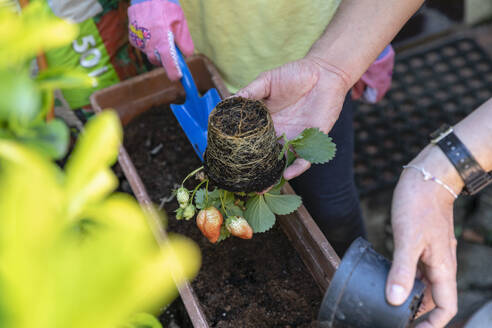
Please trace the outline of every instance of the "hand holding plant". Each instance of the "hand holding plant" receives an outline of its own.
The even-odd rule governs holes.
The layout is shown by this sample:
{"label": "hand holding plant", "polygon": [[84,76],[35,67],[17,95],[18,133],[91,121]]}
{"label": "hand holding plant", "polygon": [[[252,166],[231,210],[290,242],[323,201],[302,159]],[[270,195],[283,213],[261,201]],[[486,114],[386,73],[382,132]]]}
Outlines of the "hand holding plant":
{"label": "hand holding plant", "polygon": [[[205,159],[205,166],[193,171],[184,179],[180,188],[175,191],[180,208],[176,209],[176,218],[190,220],[196,209],[200,210],[197,217],[197,224],[203,235],[207,237],[210,242],[215,243],[225,239],[232,235],[244,239],[251,239],[254,233],[266,232],[275,224],[275,214],[284,215],[294,212],[301,204],[301,198],[296,195],[282,195],[280,191],[285,181],[281,176],[284,169],[298,156],[311,163],[323,163],[332,159],[336,151],[335,145],[328,136],[315,128],[305,129],[299,136],[289,140],[284,135],[279,139],[275,138],[272,146],[274,153],[273,160],[279,161],[283,165],[274,182],[275,186],[266,192],[259,192],[262,186],[268,186],[271,182],[266,183],[262,180],[250,182],[248,178],[250,174],[249,169],[245,169],[246,175],[241,175],[244,163],[248,164],[238,150],[233,147],[239,143],[235,143],[231,136],[222,137],[230,139],[231,152],[235,152],[235,156],[229,158],[215,157],[220,158],[221,169],[213,171],[209,169],[215,163],[207,160],[211,148],[207,148]],[[184,187],[185,182],[192,176],[201,174],[204,168],[207,177],[200,177],[198,185],[191,191]],[[219,172],[228,172],[228,165],[233,165],[236,160],[239,164],[234,168],[237,173],[231,175],[233,179],[224,178]],[[210,191],[209,183],[220,186]],[[218,105],[231,104],[231,99]],[[221,143],[219,141],[208,145],[212,147]],[[277,143],[280,139],[284,141],[283,146]],[[248,155],[250,162],[255,155]],[[215,119],[213,111],[210,121]],[[240,113],[246,117],[250,114]],[[233,104],[241,100],[235,99]],[[247,146],[241,146],[243,151]],[[251,140],[246,138],[245,143]],[[221,183],[216,183],[217,178]],[[232,190],[227,190],[230,185]],[[257,149],[252,151],[263,151]],[[246,111],[251,109],[241,109]],[[251,136],[250,132],[247,137]]]}
{"label": "hand holding plant", "polygon": [[[324,133],[328,133],[336,121],[342,108],[345,97],[350,87],[348,79],[344,73],[328,64],[319,58],[309,55],[302,59],[289,63],[261,74],[257,79],[238,92],[237,95],[253,99],[262,100],[268,108],[271,114],[276,132],[278,136],[285,135],[288,140],[294,138],[306,129],[317,128]],[[300,175],[310,167],[310,162],[299,157],[291,166],[284,171],[284,177],[289,180]]]}

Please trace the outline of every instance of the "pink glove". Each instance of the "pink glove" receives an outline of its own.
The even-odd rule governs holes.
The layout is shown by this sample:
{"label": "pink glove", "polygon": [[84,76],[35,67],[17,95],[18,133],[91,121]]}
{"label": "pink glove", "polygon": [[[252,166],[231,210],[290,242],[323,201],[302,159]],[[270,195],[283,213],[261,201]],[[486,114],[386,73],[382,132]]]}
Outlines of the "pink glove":
{"label": "pink glove", "polygon": [[170,80],[174,81],[179,79],[182,75],[178,65],[175,45],[175,41],[184,55],[188,56],[192,55],[194,51],[194,47],[193,43],[184,14],[177,0],[132,0],[131,5],[128,10],[129,22],[129,39],[131,44],[145,52],[150,62],[156,65],[163,65]]}
{"label": "pink glove", "polygon": [[370,103],[375,103],[382,99],[391,86],[393,68],[394,64],[394,58],[395,54],[391,45],[388,45],[379,56],[369,67],[358,82],[353,86],[352,93],[352,98],[357,99],[361,98]]}

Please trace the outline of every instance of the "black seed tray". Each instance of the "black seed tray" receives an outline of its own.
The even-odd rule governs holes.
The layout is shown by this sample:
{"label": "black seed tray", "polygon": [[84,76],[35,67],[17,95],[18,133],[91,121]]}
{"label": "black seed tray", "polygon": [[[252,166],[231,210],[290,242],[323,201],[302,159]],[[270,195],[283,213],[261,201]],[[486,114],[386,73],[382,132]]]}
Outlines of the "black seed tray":
{"label": "black seed tray", "polygon": [[355,179],[362,197],[369,193],[394,186],[401,172],[403,165],[411,160],[428,142],[428,135],[444,123],[455,124],[492,96],[492,60],[473,39],[461,38],[426,46],[423,50],[403,53],[396,56],[392,87],[384,99],[377,104],[358,103],[354,118],[355,142]]}

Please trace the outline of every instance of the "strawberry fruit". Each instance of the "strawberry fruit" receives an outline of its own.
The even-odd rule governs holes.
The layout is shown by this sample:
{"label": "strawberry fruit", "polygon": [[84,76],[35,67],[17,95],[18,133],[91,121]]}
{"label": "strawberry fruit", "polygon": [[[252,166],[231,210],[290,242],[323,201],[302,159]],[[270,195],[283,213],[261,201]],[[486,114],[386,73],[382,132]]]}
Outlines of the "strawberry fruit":
{"label": "strawberry fruit", "polygon": [[197,216],[196,222],[198,227],[204,236],[212,243],[216,243],[220,236],[220,232],[223,221],[223,217],[219,210],[212,206],[205,209],[200,210]]}
{"label": "strawberry fruit", "polygon": [[251,227],[248,223],[243,217],[237,216],[232,216],[234,217],[229,217],[226,221],[226,227],[229,232],[234,236],[244,239],[251,239],[253,235],[253,231]]}

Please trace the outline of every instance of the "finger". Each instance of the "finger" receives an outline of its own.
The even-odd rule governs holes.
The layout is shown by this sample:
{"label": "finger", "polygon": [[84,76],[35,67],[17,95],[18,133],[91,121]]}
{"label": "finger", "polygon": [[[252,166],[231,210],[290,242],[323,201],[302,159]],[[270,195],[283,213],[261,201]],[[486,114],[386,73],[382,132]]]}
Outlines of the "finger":
{"label": "finger", "polygon": [[184,18],[174,24],[173,24],[171,28],[173,32],[175,37],[175,41],[179,48],[185,56],[191,56],[194,51],[194,46],[190,32],[188,26],[187,22]]}
{"label": "finger", "polygon": [[443,327],[457,314],[457,298],[456,283],[448,280],[441,283],[432,283],[432,293],[437,307],[431,312],[426,320],[416,327],[419,328],[438,328]]}
{"label": "finger", "polygon": [[426,287],[424,291],[424,293],[422,301],[420,305],[416,314],[416,318],[417,318],[432,310],[436,307],[432,297],[431,284],[425,276],[421,278],[420,278]]}
{"label": "finger", "polygon": [[270,71],[266,71],[268,72],[261,73],[255,80],[245,87],[237,92],[236,95],[246,98],[258,100],[264,99],[270,97],[271,83],[271,75]]}
{"label": "finger", "polygon": [[310,168],[311,164],[311,163],[301,158],[297,158],[289,167],[287,167],[283,174],[284,178],[288,180],[292,179],[300,175]]}
{"label": "finger", "polygon": [[443,260],[436,260],[432,259],[433,263],[429,266],[428,273],[428,277],[432,287],[431,287],[433,299],[436,305],[436,307],[431,313],[422,327],[444,327],[454,316],[457,311],[457,298],[456,275],[456,259],[451,256],[445,256]]}
{"label": "finger", "polygon": [[162,66],[159,53],[156,51],[152,52],[148,51],[150,52],[146,52],[147,57],[149,61],[150,61],[152,65],[157,66]]}
{"label": "finger", "polygon": [[393,262],[387,279],[386,288],[386,297],[388,302],[394,306],[398,306],[405,302],[409,295],[413,287],[415,278],[418,260],[420,256],[420,250],[413,245],[412,246],[408,236],[401,236],[395,235],[395,249],[393,257]]}
{"label": "finger", "polygon": [[[161,61],[162,65],[166,71],[168,78],[172,81],[177,81],[182,77],[182,73],[179,66],[177,59],[176,47],[175,47],[173,43],[163,45],[159,47],[157,51],[159,56]],[[173,33],[169,32],[171,36],[170,35],[170,40],[172,40],[172,34]]]}

